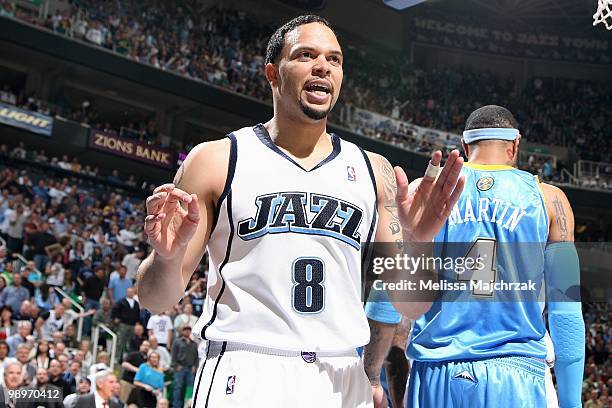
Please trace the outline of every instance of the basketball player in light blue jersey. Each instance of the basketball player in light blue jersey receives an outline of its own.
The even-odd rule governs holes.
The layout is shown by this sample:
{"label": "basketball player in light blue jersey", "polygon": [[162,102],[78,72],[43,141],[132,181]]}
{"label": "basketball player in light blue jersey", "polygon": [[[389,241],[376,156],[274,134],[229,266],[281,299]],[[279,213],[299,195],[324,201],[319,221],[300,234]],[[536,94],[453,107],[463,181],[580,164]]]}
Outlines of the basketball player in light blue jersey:
{"label": "basketball player in light blue jersey", "polygon": [[[361,296],[361,270],[363,246],[375,240],[386,242],[401,240],[410,248],[410,241],[431,241],[440,230],[462,191],[464,179],[460,177],[463,160],[455,150],[436,180],[434,171],[426,172],[420,190],[411,198],[408,194],[408,182],[404,172],[379,155],[369,153],[327,131],[327,116],[339,96],[343,75],[343,53],[335,35],[325,19],[312,15],[298,17],[279,28],[272,36],[267,47],[265,73],[273,94],[274,116],[267,122],[235,130],[226,139],[200,144],[189,153],[172,184],[159,186],[147,200],[145,227],[153,252],[140,264],[137,291],[142,305],[158,313],[177,304],[206,249],[209,255],[208,291],[204,309],[193,331],[208,342],[206,354],[195,376],[193,407],[356,408],[373,406],[372,391],[356,349],[369,341],[369,330]],[[423,301],[402,312],[409,315],[420,315],[432,305]],[[430,166],[437,169],[442,155],[435,152]]]}
{"label": "basketball player in light blue jersey", "polygon": [[[520,139],[517,121],[506,108],[491,105],[475,110],[467,120],[462,144],[467,157],[462,173],[466,178],[466,186],[451,215],[435,240],[443,248],[469,247],[470,243],[483,244],[494,252],[495,261],[470,278],[446,269],[439,277],[455,283],[469,281],[476,284],[464,294],[468,297],[436,302],[428,312],[416,320],[407,353],[408,358],[414,360],[409,380],[407,407],[549,407],[558,405],[554,390],[546,380],[547,334],[538,295],[522,298],[516,291],[509,295],[494,286],[478,286],[479,281],[492,284],[504,282],[525,283],[530,279],[538,289],[545,283],[550,335],[554,346],[554,369],[557,380],[559,405],[564,408],[581,406],[581,388],[584,364],[585,331],[580,302],[572,293],[579,284],[578,257],[573,243],[574,221],[571,207],[564,193],[558,188],[541,182],[531,174],[516,168]],[[398,319],[391,304],[384,301],[369,302],[366,307],[368,318],[383,325]],[[378,354],[387,352],[378,345],[388,343],[391,329],[376,331],[365,351],[366,356],[374,348]],[[375,378],[381,370],[379,365],[368,366],[367,359],[365,368],[369,376]],[[381,361],[379,355],[369,358],[374,363]]]}

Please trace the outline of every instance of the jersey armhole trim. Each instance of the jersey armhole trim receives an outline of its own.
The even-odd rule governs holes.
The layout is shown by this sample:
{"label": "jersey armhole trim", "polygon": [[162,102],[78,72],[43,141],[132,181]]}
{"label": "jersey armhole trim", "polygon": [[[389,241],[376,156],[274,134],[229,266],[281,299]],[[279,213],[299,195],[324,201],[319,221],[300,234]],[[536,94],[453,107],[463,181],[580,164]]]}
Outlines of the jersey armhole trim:
{"label": "jersey armhole trim", "polygon": [[229,133],[228,137],[231,143],[230,148],[230,152],[228,164],[228,168],[226,180],[223,191],[218,200],[216,204],[214,210],[213,219],[210,235],[211,237],[218,221],[220,210],[224,200],[226,199],[231,189],[231,187],[235,173],[237,158],[237,141],[236,137],[233,133]]}
{"label": "jersey armhole trim", "polygon": [[[371,253],[371,244],[377,221],[378,209],[378,197],[376,180],[371,163],[367,154],[362,148],[358,146],[364,158],[371,179],[374,192],[374,209],[372,217],[372,221],[370,227],[367,238],[363,246],[362,259],[362,271],[365,271],[370,260]],[[367,299],[368,290],[365,286],[365,282],[362,282],[362,287],[364,299]],[[363,280],[364,273],[362,273],[361,275]]]}
{"label": "jersey armhole trim", "polygon": [[535,177],[536,184],[539,190],[540,191],[542,204],[544,208],[544,214],[546,219],[547,225],[547,240],[550,233],[550,221],[546,204],[546,197],[544,193],[544,191],[542,187],[542,182],[537,174],[534,174],[534,179]]}
{"label": "jersey armhole trim", "polygon": [[234,233],[234,227],[232,207],[232,196],[231,189],[227,197],[227,215],[230,229],[227,242],[225,257],[219,267],[218,273],[222,283],[221,288],[213,306],[213,311],[211,317],[201,331],[201,335],[202,339],[207,340],[206,335],[206,331],[216,320],[218,304],[224,292],[226,285],[225,279],[222,274],[223,269],[229,260],[231,252]]}

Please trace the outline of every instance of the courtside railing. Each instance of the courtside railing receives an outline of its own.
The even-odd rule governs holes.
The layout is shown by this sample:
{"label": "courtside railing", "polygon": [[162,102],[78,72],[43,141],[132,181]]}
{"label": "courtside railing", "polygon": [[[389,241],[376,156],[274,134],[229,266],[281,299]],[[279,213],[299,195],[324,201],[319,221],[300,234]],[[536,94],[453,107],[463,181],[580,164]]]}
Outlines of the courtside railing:
{"label": "courtside railing", "polygon": [[109,328],[103,323],[99,323],[98,325],[94,327],[92,337],[92,362],[96,361],[98,350],[98,344],[100,336],[100,331],[102,330],[111,336],[112,341],[111,345],[110,356],[110,366],[111,372],[114,368],[116,351],[117,343],[117,334]]}

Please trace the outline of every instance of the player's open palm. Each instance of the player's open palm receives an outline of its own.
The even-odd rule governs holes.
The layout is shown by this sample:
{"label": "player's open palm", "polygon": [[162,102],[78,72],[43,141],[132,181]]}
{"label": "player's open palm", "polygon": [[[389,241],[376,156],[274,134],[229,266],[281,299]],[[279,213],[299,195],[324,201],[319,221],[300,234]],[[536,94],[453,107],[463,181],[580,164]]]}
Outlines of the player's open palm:
{"label": "player's open palm", "polygon": [[[436,178],[426,173],[413,194],[409,194],[409,186],[406,174],[400,167],[395,167],[395,173],[397,185],[396,203],[398,208],[398,215],[404,231],[404,241],[421,242],[431,242],[437,234],[450,215],[452,210],[459,198],[465,184],[465,177],[459,177],[463,164],[463,159],[457,150],[453,150],[449,155],[440,175]],[[436,151],[432,154],[431,165],[439,166],[442,156],[441,151]]]}
{"label": "player's open palm", "polygon": [[199,222],[199,209],[197,195],[188,193],[175,187],[174,184],[165,184],[156,188],[146,201],[147,215],[145,219],[145,232],[148,237],[148,241],[155,251],[157,255],[165,259],[172,259],[183,251],[195,233]]}

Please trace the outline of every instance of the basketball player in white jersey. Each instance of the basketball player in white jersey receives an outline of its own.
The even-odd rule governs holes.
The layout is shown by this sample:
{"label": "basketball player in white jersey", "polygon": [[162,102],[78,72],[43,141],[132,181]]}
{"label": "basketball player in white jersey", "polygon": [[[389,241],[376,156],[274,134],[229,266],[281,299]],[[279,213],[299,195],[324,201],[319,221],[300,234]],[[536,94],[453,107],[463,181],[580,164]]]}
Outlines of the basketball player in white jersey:
{"label": "basketball player in white jersey", "polygon": [[[207,355],[195,375],[193,407],[372,407],[371,388],[355,349],[369,342],[369,329],[361,298],[362,245],[374,241],[431,241],[448,217],[465,183],[459,175],[463,163],[457,151],[452,152],[436,181],[431,168],[414,197],[408,198],[408,179],[400,168],[394,170],[387,160],[326,132],[327,115],[338,98],[343,76],[343,54],[328,21],[316,16],[300,16],[278,29],[268,44],[265,73],[273,93],[274,117],[266,123],[234,131],[228,138],[195,146],[179,170],[173,184],[159,186],[147,200],[146,232],[153,250],[138,269],[138,292],[141,304],[155,313],[168,309],[179,301],[206,248],[210,258],[207,300],[194,332],[208,341]],[[405,315],[424,313],[430,303],[405,303]],[[431,163],[432,168],[440,164],[441,152],[434,153]]]}

